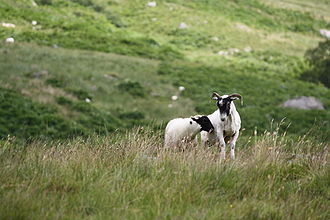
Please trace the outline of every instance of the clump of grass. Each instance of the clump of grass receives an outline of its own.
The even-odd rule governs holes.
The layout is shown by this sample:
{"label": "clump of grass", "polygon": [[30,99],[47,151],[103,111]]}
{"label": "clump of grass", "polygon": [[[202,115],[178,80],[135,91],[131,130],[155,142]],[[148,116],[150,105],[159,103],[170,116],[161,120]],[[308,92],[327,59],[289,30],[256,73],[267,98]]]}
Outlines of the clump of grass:
{"label": "clump of grass", "polygon": [[141,127],[123,136],[113,135],[106,137],[94,136],[86,139],[78,138],[61,142],[44,142],[36,141],[31,144],[20,145],[11,138],[0,142],[0,174],[1,192],[0,217],[5,219],[12,218],[42,219],[65,218],[71,219],[92,218],[109,218],[144,219],[149,218],[166,219],[171,218],[190,219],[194,218],[210,219],[328,219],[330,215],[328,210],[329,202],[329,159],[328,145],[314,143],[304,138],[294,141],[275,132],[266,133],[256,140],[250,139],[254,142],[241,150],[238,146],[237,160],[220,161],[217,149],[200,147],[190,148],[183,152],[175,150],[165,150],[162,145],[162,134]]}
{"label": "clump of grass", "polygon": [[51,0],[35,0],[35,2],[39,5],[52,5],[53,3],[53,1]]}
{"label": "clump of grass", "polygon": [[92,95],[85,90],[80,88],[78,89],[73,88],[69,88],[65,90],[70,93],[76,97],[80,100],[85,100],[86,98],[91,99],[93,98]]}
{"label": "clump of grass", "polygon": [[126,122],[123,122],[118,118],[109,113],[102,110],[98,109],[94,106],[84,100],[82,101],[74,101],[62,96],[57,98],[57,103],[61,105],[66,107],[72,111],[74,111],[77,113],[71,120],[76,124],[84,128],[84,135],[91,135],[94,133],[101,134],[105,135],[116,130],[120,130],[124,128],[123,124]]}
{"label": "clump of grass", "polygon": [[58,77],[53,77],[46,79],[45,83],[54,87],[60,88],[64,88],[66,85],[66,79],[65,81],[64,77],[60,77],[56,76]]}
{"label": "clump of grass", "polygon": [[147,94],[147,89],[140,84],[139,82],[130,80],[126,80],[118,84],[118,89],[122,91],[123,92],[129,93],[131,95],[135,97],[145,97]]}
{"label": "clump of grass", "polygon": [[324,41],[319,43],[319,44],[316,48],[310,49],[306,52],[305,56],[311,66],[311,69],[309,69],[302,73],[301,77],[300,78],[304,80],[323,84],[329,88],[330,88],[330,75],[329,73],[330,59],[329,55],[330,51],[330,43],[329,39]]}
{"label": "clump of grass", "polygon": [[[212,36],[193,31],[184,29],[175,29],[169,33],[169,37],[170,36],[174,38],[168,42],[175,45],[182,49],[201,48],[205,47],[215,42],[211,40]],[[214,44],[213,47],[215,47]]]}
{"label": "clump of grass", "polygon": [[130,111],[125,110],[127,111],[123,111],[119,114],[119,118],[127,122],[128,122],[129,127],[134,126],[140,126],[144,124],[146,124],[145,117],[145,113],[137,110],[128,110]]}

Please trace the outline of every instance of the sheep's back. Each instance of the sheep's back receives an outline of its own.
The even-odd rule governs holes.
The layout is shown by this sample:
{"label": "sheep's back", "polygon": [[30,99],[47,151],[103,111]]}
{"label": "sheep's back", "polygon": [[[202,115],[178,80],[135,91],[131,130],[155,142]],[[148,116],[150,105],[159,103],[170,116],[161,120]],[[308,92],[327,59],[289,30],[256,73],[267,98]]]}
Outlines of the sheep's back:
{"label": "sheep's back", "polygon": [[189,137],[193,135],[197,125],[189,118],[175,118],[177,119],[172,119],[167,125],[165,131],[165,145],[173,145],[177,144],[186,137]]}

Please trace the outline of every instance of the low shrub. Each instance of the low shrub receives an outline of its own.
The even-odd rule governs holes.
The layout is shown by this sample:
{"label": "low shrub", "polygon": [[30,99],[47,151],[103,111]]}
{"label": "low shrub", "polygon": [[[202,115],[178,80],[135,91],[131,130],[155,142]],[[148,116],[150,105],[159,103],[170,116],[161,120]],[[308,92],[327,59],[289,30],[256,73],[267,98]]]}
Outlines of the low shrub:
{"label": "low shrub", "polygon": [[120,118],[124,119],[139,120],[143,120],[145,118],[145,114],[144,113],[140,111],[134,110],[135,111],[130,111],[124,112],[119,115]]}
{"label": "low shrub", "polygon": [[301,79],[308,81],[314,82],[321,83],[330,88],[330,40],[325,40],[327,41],[320,42],[318,46],[315,48],[308,50],[305,55],[306,60],[308,61],[311,66],[311,69],[310,69],[301,74]]}
{"label": "low shrub", "polygon": [[92,99],[92,95],[83,89],[68,88],[68,89],[65,90],[65,91],[70,93],[76,97],[80,100],[85,100],[86,98],[91,99]]}
{"label": "low shrub", "polygon": [[55,77],[53,77],[46,79],[45,83],[54,87],[60,88],[64,88],[66,85],[66,81],[63,77],[57,76]]}
{"label": "low shrub", "polygon": [[5,138],[9,134],[21,138],[39,137],[50,138],[63,138],[75,135],[79,135],[83,133],[81,130],[73,128],[73,124],[58,113],[57,110],[47,105],[38,104],[33,102],[16,91],[0,88],[0,138]]}
{"label": "low shrub", "polygon": [[52,5],[53,4],[53,0],[33,0],[39,5]]}
{"label": "low shrub", "polygon": [[147,94],[147,90],[138,82],[136,81],[126,80],[118,84],[118,88],[123,92],[129,93],[131,95],[137,97],[145,97]]}

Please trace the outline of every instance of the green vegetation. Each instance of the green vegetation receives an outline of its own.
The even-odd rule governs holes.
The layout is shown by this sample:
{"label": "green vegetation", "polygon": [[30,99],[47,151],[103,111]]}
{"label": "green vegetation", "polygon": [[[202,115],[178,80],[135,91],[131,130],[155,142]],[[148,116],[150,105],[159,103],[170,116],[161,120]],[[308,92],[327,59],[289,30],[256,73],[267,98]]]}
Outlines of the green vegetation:
{"label": "green vegetation", "polygon": [[330,88],[330,40],[327,40],[323,42],[320,42],[318,46],[316,48],[308,50],[306,53],[306,57],[312,67],[312,68],[308,70],[304,73],[302,74],[301,78],[305,80],[314,82],[318,83],[322,83],[329,88]]}
{"label": "green vegetation", "polygon": [[0,119],[1,129],[0,138],[6,138],[6,134],[23,138],[27,138],[35,136],[41,137],[54,138],[66,137],[76,135],[82,135],[82,130],[78,125],[76,127],[66,120],[53,108],[35,103],[31,102],[30,100],[23,97],[18,93],[8,89],[0,88]]}
{"label": "green vegetation", "polygon": [[[24,135],[21,131],[22,127],[18,118],[15,123],[10,123],[12,119],[7,116],[12,114],[11,109],[3,107],[0,116],[2,122],[1,137],[6,137],[8,134],[26,138],[31,136],[36,137],[63,138],[70,137],[74,134],[88,136],[95,132],[99,134],[107,134],[116,130],[121,132],[138,124],[155,124],[155,120],[158,116],[162,119],[169,118],[177,112],[182,115],[186,112],[193,115],[193,109],[189,100],[183,98],[181,103],[177,106],[180,110],[167,108],[170,98],[168,94],[174,93],[176,89],[169,84],[162,83],[162,78],[157,75],[157,62],[142,59],[96,53],[92,52],[70,51],[61,48],[56,49],[27,44],[4,46],[0,50],[0,64],[2,71],[0,78],[0,84],[17,95],[11,99],[17,99],[15,107],[21,110],[22,117],[34,117],[34,111],[20,100],[28,100],[31,106],[35,105],[53,109],[54,113],[64,120],[67,126],[54,131],[56,135],[49,135],[47,130],[40,126],[38,133],[29,131],[29,123],[24,128]],[[147,104],[151,108],[144,108]],[[159,120],[156,124],[162,124]],[[42,123],[47,124],[47,120]],[[72,130],[77,131],[72,134]]]}
{"label": "green vegetation", "polygon": [[[329,219],[330,178],[329,153],[330,130],[329,41],[323,42],[318,29],[329,29],[330,2],[325,0],[157,0],[157,7],[148,7],[145,0],[19,0],[0,0],[0,167],[0,219],[321,219]],[[236,105],[242,119],[242,132],[237,144],[237,160],[219,161],[218,148],[189,147],[183,153],[175,149],[167,150],[163,149],[163,131],[167,121],[175,117],[186,117],[196,114],[210,114],[217,108],[210,96],[214,90],[221,94],[240,93],[244,98],[244,106]],[[303,110],[281,108],[283,101],[300,96],[314,96],[323,103],[325,110]],[[7,37],[14,37],[15,43],[4,43]],[[16,27],[7,27],[1,23],[12,23]],[[185,86],[185,91],[179,91],[178,86]],[[173,95],[179,96],[177,101],[171,100]]]}
{"label": "green vegetation", "polygon": [[[330,122],[329,103],[330,90],[320,85],[300,81],[302,79],[314,82],[322,81],[326,86],[326,61],[328,56],[325,47],[326,42],[319,45],[319,49],[309,50],[307,57],[309,61],[302,59],[305,51],[315,46],[319,40],[318,30],[327,26],[327,17],[321,18],[312,11],[279,7],[266,1],[230,1],[226,0],[188,1],[157,1],[157,8],[147,7],[144,1],[77,0],[73,1],[53,0],[43,0],[35,1],[35,7],[30,0],[19,1],[1,0],[0,11],[2,21],[14,23],[16,28],[0,27],[0,37],[5,38],[11,36],[15,38],[15,45],[1,45],[0,67],[2,71],[0,78],[0,87],[9,89],[25,100],[29,99],[43,106],[51,107],[57,116],[68,122],[67,136],[71,136],[73,129],[78,134],[90,135],[95,132],[106,134],[115,130],[121,131],[137,124],[152,124],[162,127],[169,118],[197,114],[209,114],[215,110],[215,106],[209,98],[212,91],[223,93],[239,92],[243,95],[245,102],[244,106],[238,107],[243,119],[243,125],[246,135],[251,135],[255,130],[262,132],[270,127],[272,121],[279,122],[285,117],[285,131],[295,135],[303,135],[314,126],[321,126],[325,128],[319,135],[321,140],[329,139]],[[288,99],[303,95],[314,96],[321,99],[326,109],[325,111],[312,111],[283,109],[279,105]],[[6,127],[6,117],[2,117],[4,129],[0,132],[2,137],[20,132],[20,125],[15,123],[16,128],[11,127],[12,134]],[[217,55],[219,51],[230,51],[234,48],[239,51],[227,56]],[[169,99],[173,95],[179,95],[179,100],[174,103]],[[181,22],[185,22],[188,28],[182,29],[178,28]],[[40,129],[41,134],[35,136],[48,136],[45,129]],[[177,86],[183,86],[187,89],[181,93],[177,90]],[[127,56],[101,53],[92,51],[119,53]],[[318,2],[316,7],[327,6],[327,2]],[[30,24],[33,20],[37,21],[37,25]],[[249,53],[244,48],[251,48]]]}
{"label": "green vegetation", "polygon": [[[9,21],[14,21],[20,25],[20,29],[6,30],[0,33],[1,38],[10,35],[19,41],[32,42],[48,46],[57,45],[68,48],[75,48],[108,52],[159,59],[181,58],[181,54],[167,45],[161,45],[151,38],[132,32],[125,30],[117,30],[116,26],[107,20],[109,16],[107,11],[100,13],[83,6],[93,6],[92,1],[72,1],[54,0],[40,1],[41,8],[32,6],[30,1],[15,2],[8,0],[2,0],[0,11],[1,17]],[[38,21],[38,25],[32,27],[31,22],[34,20]]]}
{"label": "green vegetation", "polygon": [[125,80],[127,81],[121,83],[118,85],[118,89],[122,91],[122,92],[126,92],[133,96],[140,97],[145,97],[147,95],[147,91],[146,90],[139,82],[134,82],[129,80]]}
{"label": "green vegetation", "polygon": [[206,11],[209,13],[219,13],[224,15],[232,21],[238,21],[248,25],[253,24],[253,27],[264,29],[268,31],[284,31],[282,30],[297,32],[309,32],[318,31],[318,28],[326,25],[326,22],[322,20],[316,19],[308,13],[304,13],[300,11],[295,11],[270,7],[261,1],[255,0],[246,1],[244,0],[237,0],[233,1],[227,0],[199,0],[187,1],[173,0],[171,1],[162,1],[165,2],[173,2],[197,9],[201,9]]}
{"label": "green vegetation", "polygon": [[306,116],[306,110],[291,109],[284,109],[278,105],[291,97],[296,97],[300,94],[306,94],[320,98],[325,105],[329,106],[329,99],[330,95],[329,90],[312,84],[307,85],[297,80],[282,77],[280,73],[276,73],[279,69],[275,60],[274,64],[269,61],[267,68],[267,74],[273,74],[278,76],[278,78],[270,77],[263,73],[265,69],[257,69],[254,65],[246,64],[236,65],[236,62],[229,62],[225,65],[216,67],[209,67],[202,65],[178,62],[174,64],[167,63],[160,65],[159,74],[166,74],[173,79],[175,84],[185,86],[189,92],[185,92],[183,95],[192,99],[198,103],[195,110],[200,113],[205,112],[213,112],[216,107],[212,100],[207,98],[213,91],[217,91],[220,85],[222,94],[229,94],[232,90],[241,94],[245,94],[244,99],[245,104],[241,107],[238,102],[236,105],[243,119],[242,124],[250,136],[255,129],[261,132],[270,128],[272,120],[279,122],[285,118],[285,124],[282,128],[290,133],[302,135],[309,131],[312,126],[322,126],[324,129],[324,133],[321,132],[322,140],[329,140],[330,130],[330,115],[328,111],[321,111],[319,110],[309,111]]}
{"label": "green vegetation", "polygon": [[276,131],[263,135],[244,149],[238,149],[238,158],[234,161],[219,161],[214,149],[190,148],[183,152],[174,151],[164,151],[162,144],[162,134],[149,130],[141,129],[123,136],[93,137],[86,140],[80,138],[63,142],[35,142],[23,145],[17,144],[12,138],[2,141],[0,145],[0,199],[0,219],[176,219],[296,219],[329,219],[330,172],[328,148],[323,144],[318,144],[302,139],[295,142],[287,142],[285,137],[276,135]]}

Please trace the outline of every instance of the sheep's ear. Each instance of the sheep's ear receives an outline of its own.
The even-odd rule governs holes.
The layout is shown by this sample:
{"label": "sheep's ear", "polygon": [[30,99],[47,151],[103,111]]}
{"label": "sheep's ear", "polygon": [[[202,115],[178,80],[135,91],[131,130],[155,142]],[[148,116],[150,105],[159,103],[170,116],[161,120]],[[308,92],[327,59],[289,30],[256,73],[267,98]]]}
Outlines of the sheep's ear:
{"label": "sheep's ear", "polygon": [[219,100],[220,96],[217,92],[213,92],[211,98],[214,100]]}
{"label": "sheep's ear", "polygon": [[191,116],[191,118],[193,121],[197,121],[197,119],[193,116]]}
{"label": "sheep's ear", "polygon": [[234,101],[240,99],[240,103],[242,107],[243,105],[243,99],[238,98],[236,97],[232,97],[231,100]]}
{"label": "sheep's ear", "polygon": [[243,97],[239,94],[235,93],[231,95],[229,95],[229,97],[231,100],[235,100],[240,99],[241,101],[241,105],[243,105]]}

